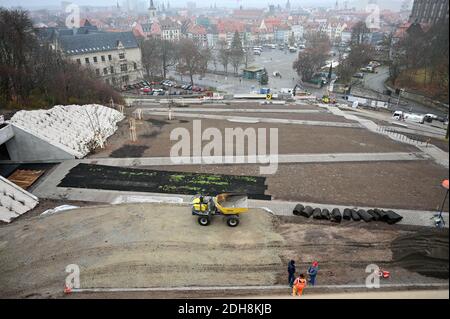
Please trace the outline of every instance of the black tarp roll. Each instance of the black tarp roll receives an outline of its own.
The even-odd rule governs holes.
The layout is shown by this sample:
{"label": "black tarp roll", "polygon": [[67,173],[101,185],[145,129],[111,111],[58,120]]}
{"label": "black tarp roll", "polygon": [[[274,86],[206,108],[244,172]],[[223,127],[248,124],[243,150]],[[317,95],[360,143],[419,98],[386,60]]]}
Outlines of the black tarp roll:
{"label": "black tarp roll", "polygon": [[371,222],[373,220],[373,216],[366,211],[362,209],[361,209],[359,210],[358,211],[358,215],[366,222]]}
{"label": "black tarp roll", "polygon": [[330,211],[327,209],[323,209],[321,213],[322,219],[326,220],[330,220]]}
{"label": "black tarp roll", "polygon": [[346,220],[351,220],[352,217],[351,210],[347,208],[345,210],[344,208],[343,215],[343,219]]}
{"label": "black tarp roll", "polygon": [[315,208],[317,209],[314,209],[313,213],[313,217],[314,219],[318,219],[318,220],[322,219],[321,213],[321,209],[319,208]]}
{"label": "black tarp roll", "polygon": [[303,213],[304,207],[304,206],[300,204],[297,204],[293,211],[293,214],[296,215],[301,215],[302,211]]}
{"label": "black tarp roll", "polygon": [[356,210],[352,209],[351,210],[351,216],[354,221],[360,221],[361,219],[361,218],[357,212]]}
{"label": "black tarp roll", "polygon": [[336,208],[332,210],[331,215],[331,220],[334,222],[340,223],[342,219],[342,216],[340,210],[337,208]]}
{"label": "black tarp roll", "polygon": [[306,206],[303,211],[300,215],[306,217],[306,218],[310,218],[313,214],[313,208],[309,206]]}

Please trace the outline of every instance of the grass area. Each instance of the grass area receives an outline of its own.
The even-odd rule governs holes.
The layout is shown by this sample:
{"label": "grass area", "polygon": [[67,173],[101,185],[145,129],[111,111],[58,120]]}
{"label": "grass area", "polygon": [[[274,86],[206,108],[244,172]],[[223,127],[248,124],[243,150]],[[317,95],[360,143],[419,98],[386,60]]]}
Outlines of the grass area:
{"label": "grass area", "polygon": [[408,70],[404,71],[400,74],[395,82],[395,86],[399,87],[403,87],[417,93],[428,97],[433,98],[445,103],[448,103],[449,100],[448,95],[448,83],[441,83],[442,81],[437,75],[431,82],[432,76],[431,70],[430,70],[424,68],[416,70]]}

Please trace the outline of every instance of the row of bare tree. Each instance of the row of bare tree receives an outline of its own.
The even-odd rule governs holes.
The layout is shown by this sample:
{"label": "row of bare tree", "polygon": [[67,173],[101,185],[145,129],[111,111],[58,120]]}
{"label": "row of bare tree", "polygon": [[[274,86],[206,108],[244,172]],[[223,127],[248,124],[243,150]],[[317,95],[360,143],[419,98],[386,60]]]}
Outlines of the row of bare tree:
{"label": "row of bare tree", "polygon": [[390,71],[391,79],[394,84],[401,74],[406,72],[410,78],[409,81],[413,83],[417,82],[417,75],[421,74],[421,84],[425,86],[429,84],[438,88],[435,98],[443,98],[448,100],[449,59],[449,28],[448,19],[445,22],[437,23],[425,32],[420,25],[412,25],[403,39],[394,45],[394,59]]}
{"label": "row of bare tree", "polygon": [[121,96],[110,87],[95,77],[91,72],[64,58],[48,46],[39,43],[31,21],[26,12],[21,10],[7,10],[0,7],[0,108],[18,109],[29,108],[47,108],[56,104],[87,103],[106,103],[112,98],[121,103]]}
{"label": "row of bare tree", "polygon": [[228,65],[232,66],[235,74],[238,74],[239,68],[243,64],[247,65],[251,60],[250,50],[244,50],[242,46],[242,42],[238,33],[236,32],[230,46],[224,41],[219,41],[217,50],[213,50],[190,38],[184,38],[177,42],[173,42],[156,38],[149,39],[141,41],[142,63],[148,79],[161,78],[166,79],[170,68],[174,67],[178,73],[189,76],[191,84],[194,85],[193,79],[194,75],[204,75],[208,70],[208,64],[212,63],[216,68],[218,64],[223,66],[225,72],[228,72]]}

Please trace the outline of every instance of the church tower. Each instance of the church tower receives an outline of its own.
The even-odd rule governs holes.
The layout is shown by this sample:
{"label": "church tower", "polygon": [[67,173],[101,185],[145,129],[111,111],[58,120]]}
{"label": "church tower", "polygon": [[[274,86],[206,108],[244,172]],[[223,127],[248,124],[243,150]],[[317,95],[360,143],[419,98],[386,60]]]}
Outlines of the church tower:
{"label": "church tower", "polygon": [[156,20],[157,16],[157,11],[155,6],[154,5],[153,0],[150,0],[150,5],[148,11],[149,9],[149,16],[150,22],[154,22],[152,21]]}

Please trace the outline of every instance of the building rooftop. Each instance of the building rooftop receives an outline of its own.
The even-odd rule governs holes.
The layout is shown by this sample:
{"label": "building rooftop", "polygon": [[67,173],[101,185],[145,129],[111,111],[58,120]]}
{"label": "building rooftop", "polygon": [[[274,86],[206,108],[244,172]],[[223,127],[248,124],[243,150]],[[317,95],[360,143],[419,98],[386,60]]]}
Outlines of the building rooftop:
{"label": "building rooftop", "polygon": [[79,35],[65,35],[59,37],[59,42],[64,52],[69,55],[73,55],[114,50],[121,44],[122,44],[125,49],[137,48],[138,44],[136,39],[132,32],[104,32],[102,33],[98,33]]}

